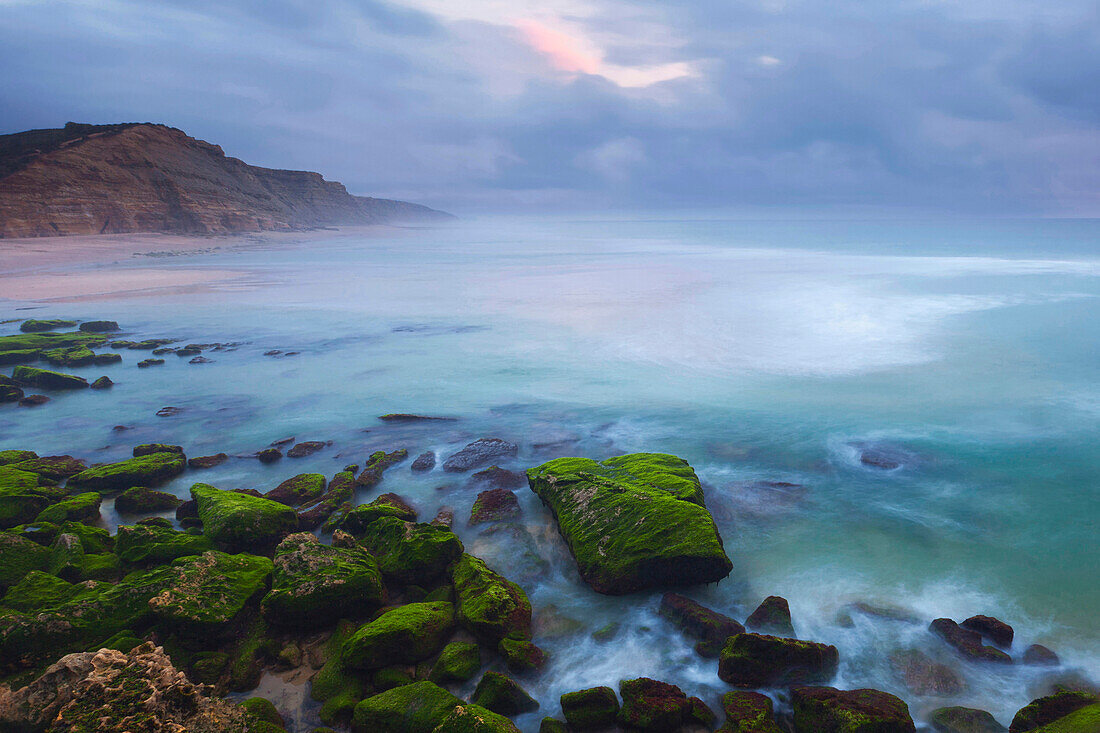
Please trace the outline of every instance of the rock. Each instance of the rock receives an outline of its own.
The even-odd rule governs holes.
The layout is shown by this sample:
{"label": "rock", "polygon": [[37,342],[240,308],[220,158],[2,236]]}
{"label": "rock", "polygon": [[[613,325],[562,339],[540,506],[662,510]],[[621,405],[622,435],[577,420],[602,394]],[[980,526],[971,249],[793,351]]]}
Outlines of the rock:
{"label": "rock", "polygon": [[264,498],[290,506],[295,507],[320,498],[324,494],[327,484],[327,480],[323,474],[313,473],[311,474],[299,474],[284,481],[275,488],[265,494]]}
{"label": "rock", "polygon": [[360,627],[345,643],[341,651],[341,658],[344,664],[354,669],[376,669],[395,664],[412,664],[428,658],[440,650],[454,628],[454,606],[446,602],[429,602],[425,603],[412,603],[389,610],[374,620]]}
{"label": "rock", "polygon": [[470,482],[486,484],[495,489],[512,489],[522,487],[527,483],[525,474],[504,469],[494,465],[470,475]]}
{"label": "rock", "polygon": [[41,358],[54,366],[65,367],[80,367],[95,363],[96,356],[87,346],[77,346],[77,347],[49,350],[40,353]]}
{"label": "rock", "polygon": [[848,604],[839,611],[837,617],[838,625],[851,628],[854,624],[853,615],[857,613],[874,618],[889,621],[893,621],[915,625],[921,623],[921,619],[913,612],[903,608],[888,606],[876,605],[861,601]]}
{"label": "rock", "polygon": [[203,356],[196,356],[189,360],[188,363],[197,365],[213,363],[215,361]]}
{"label": "rock", "polygon": [[615,724],[620,708],[619,702],[613,688],[602,686],[563,694],[560,699],[563,714],[570,729],[578,731],[602,730]]}
{"label": "rock", "polygon": [[560,531],[576,560],[582,577],[597,592],[620,595],[656,586],[678,586],[720,581],[733,569],[710,513],[705,508],[701,486],[692,468],[683,460],[666,454],[635,454],[609,459],[601,463],[581,458],[560,458],[528,471],[531,488],[553,512]]}
{"label": "rock", "polygon": [[742,691],[733,691],[725,694],[721,700],[726,719],[724,725],[715,733],[784,733],[775,720],[773,702],[769,697],[758,692]]}
{"label": "rock", "polygon": [[830,732],[835,733],[914,733],[916,729],[906,704],[897,697],[877,690],[863,689],[844,691],[829,687],[794,687],[791,691],[795,728],[798,733]]}
{"label": "rock", "polygon": [[13,468],[9,465],[0,467],[0,529],[13,527],[31,522],[51,503],[62,498],[67,494],[67,490],[51,486],[42,486],[38,474]]}
{"label": "rock", "polygon": [[429,681],[421,681],[395,688],[363,700],[355,706],[351,728],[358,733],[380,733],[387,731],[406,733],[433,733],[454,709],[463,704],[457,697]]}
{"label": "rock", "polygon": [[540,723],[539,733],[569,733],[569,730],[565,723],[550,717],[544,717]]}
{"label": "rock", "polygon": [[965,620],[960,626],[965,629],[976,632],[989,639],[995,645],[1002,648],[1007,648],[1011,647],[1014,634],[1013,628],[1008,624],[993,617],[981,615],[976,615]]}
{"label": "rock", "polygon": [[929,720],[934,730],[940,733],[1005,733],[1008,729],[996,721],[991,714],[983,710],[955,706],[936,709],[930,713]]}
{"label": "rock", "polygon": [[18,402],[24,398],[25,394],[21,388],[15,386],[5,385],[0,385],[0,403],[5,403]]}
{"label": "rock", "polygon": [[124,563],[134,565],[161,565],[182,557],[199,555],[214,548],[209,537],[177,531],[173,528],[146,524],[139,524],[134,526],[120,526],[118,530],[115,550],[120,560]]}
{"label": "rock", "polygon": [[173,511],[184,502],[176,496],[165,492],[156,491],[145,487],[131,487],[118,496],[115,501],[115,510],[122,514],[134,514],[151,513],[167,511]]}
{"label": "rock", "polygon": [[702,657],[717,657],[728,638],[744,632],[745,628],[738,622],[724,615],[709,609],[686,597],[673,593],[667,593],[662,597],[659,613],[678,627],[686,635],[698,640],[695,649]]}
{"label": "rock", "polygon": [[464,682],[473,678],[481,666],[482,662],[478,645],[473,643],[455,641],[446,645],[434,665],[429,675],[430,680],[438,684],[454,682]]}
{"label": "rock", "polygon": [[101,376],[90,384],[90,388],[96,390],[109,389],[114,385],[113,381],[107,376]]}
{"label": "rock", "polygon": [[518,446],[498,438],[481,438],[471,443],[445,460],[443,464],[444,470],[450,472],[464,472],[484,465],[497,458],[515,456],[518,452]]}
{"label": "rock", "polygon": [[298,521],[294,510],[280,503],[235,492],[223,491],[205,484],[195,484],[191,489],[191,495],[197,503],[198,515],[202,522],[204,533],[216,543],[236,551],[253,549],[262,550],[272,548],[285,536],[296,530]]}
{"label": "rock", "polygon": [[787,600],[778,596],[770,596],[765,598],[757,608],[745,621],[746,628],[757,632],[793,638],[795,635]]}
{"label": "rock", "polygon": [[133,486],[156,486],[183,472],[187,460],[180,454],[172,452],[155,453],[114,463],[93,467],[71,477],[67,485],[74,488],[84,488],[107,492],[120,491]]}
{"label": "rock", "polygon": [[26,396],[19,400],[17,404],[21,407],[33,407],[42,405],[47,403],[51,400],[48,396],[39,394],[35,394]]}
{"label": "rock", "polygon": [[159,409],[155,414],[159,417],[167,417],[174,416],[183,411],[183,408],[172,406],[167,406]]}
{"label": "rock", "polygon": [[1081,708],[1047,725],[1034,729],[1036,733],[1094,733],[1100,729],[1100,703]]}
{"label": "rock", "polygon": [[[51,557],[50,550],[33,541],[8,532],[0,532],[0,590],[19,583],[28,573],[37,570],[41,571],[48,568]],[[4,606],[10,606],[5,597]]]}
{"label": "rock", "polygon": [[378,496],[368,504],[355,507],[346,514],[341,523],[342,529],[354,535],[362,533],[366,527],[376,520],[383,517],[394,517],[404,521],[415,522],[417,518],[417,511],[405,500],[397,494],[389,493]]}
{"label": "rock", "polygon": [[266,448],[256,453],[255,456],[261,463],[266,464],[272,463],[279,460],[283,457],[283,453],[277,448]]}
{"label": "rock", "polygon": [[435,517],[430,523],[434,526],[450,529],[453,525],[454,521],[454,512],[453,507],[445,506],[440,508]]}
{"label": "rock", "polygon": [[965,688],[963,681],[954,670],[947,666],[936,662],[927,655],[916,649],[893,652],[889,658],[892,669],[904,682],[907,688],[912,694],[926,696],[954,696],[960,694]]}
{"label": "rock", "polygon": [[417,524],[403,521],[395,517],[382,517],[369,524],[363,531],[360,541],[378,560],[380,568],[387,579],[400,584],[416,584],[426,587],[431,587],[446,574],[448,567],[462,555],[463,547],[459,538],[447,529],[425,524]]}
{"label": "rock", "polygon": [[282,717],[278,712],[273,703],[266,699],[261,697],[253,697],[243,701],[238,705],[257,719],[270,723],[280,728],[286,727]]}
{"label": "rock", "polygon": [[407,423],[437,421],[456,421],[458,418],[448,417],[439,417],[400,413],[392,413],[379,416],[378,419],[388,423]]}
{"label": "rock", "polygon": [[306,503],[301,509],[298,516],[299,528],[306,530],[315,529],[339,508],[351,501],[354,492],[355,482],[353,472],[343,471],[335,475],[330,483],[326,492],[321,498],[315,501]]}
{"label": "rock", "polygon": [[[1016,713],[1009,727],[1010,733],[1023,733],[1027,731],[1038,730],[1075,712],[1084,708],[1100,704],[1100,698],[1088,692],[1074,691],[1064,691],[1034,700]],[[1073,729],[1068,727],[1064,733],[1078,733]],[[1100,720],[1099,714],[1096,720]]]}
{"label": "rock", "polygon": [[80,522],[99,518],[102,498],[98,492],[86,492],[65,498],[41,511],[36,518],[36,522],[49,522],[59,524],[69,521]]}
{"label": "rock", "polygon": [[544,667],[547,661],[546,653],[539,647],[526,638],[515,636],[509,636],[500,641],[497,647],[497,651],[504,659],[505,663],[510,670],[519,673],[525,673],[540,670]]}
{"label": "rock", "polygon": [[198,639],[214,639],[239,616],[248,604],[265,590],[272,571],[272,562],[266,558],[243,554],[229,555],[215,551],[208,551],[199,556],[189,556],[172,561],[174,576],[170,586],[149,600],[149,606],[154,616],[166,627],[186,636]]}
{"label": "rock", "polygon": [[1024,652],[1022,657],[1025,664],[1040,666],[1059,666],[1061,662],[1057,654],[1045,646],[1034,644],[1027,647]]}
{"label": "rock", "polygon": [[95,320],[83,322],[79,326],[79,330],[83,332],[92,333],[103,333],[116,331],[120,330],[117,322],[105,320]]}
{"label": "rock", "polygon": [[621,681],[619,687],[622,704],[617,717],[619,724],[626,728],[648,731],[677,731],[685,721],[690,708],[689,700],[679,687],[645,677]]}
{"label": "rock", "polygon": [[296,458],[309,456],[321,450],[329,444],[321,441],[304,441],[293,446],[287,451],[286,456],[290,458]]}
{"label": "rock", "polygon": [[147,358],[137,363],[138,368],[145,368],[162,365],[165,363],[165,360],[160,358]]}
{"label": "rock", "polygon": [[381,451],[377,451],[371,454],[367,460],[364,470],[356,479],[356,484],[364,488],[371,488],[381,482],[385,470],[390,467],[406,459],[408,454],[407,450],[401,449],[388,453]]}
{"label": "rock", "polygon": [[122,355],[115,353],[102,353],[94,355],[92,363],[101,366],[119,363],[122,363]]}
{"label": "rock", "polygon": [[511,491],[502,487],[480,492],[472,507],[468,526],[516,518],[522,514],[516,495]]}
{"label": "rock", "polygon": [[38,458],[38,455],[33,451],[9,449],[10,450],[0,450],[0,466],[6,466]]}
{"label": "rock", "polygon": [[507,637],[517,639],[531,639],[531,605],[525,593],[519,586],[493,571],[480,559],[468,554],[462,554],[453,571],[452,578],[457,600],[457,617],[459,622],[485,644],[494,647]]}
{"label": "rock", "polygon": [[453,709],[433,733],[519,733],[519,729],[507,718],[474,704],[460,704]]}
{"label": "rock", "polygon": [[59,328],[71,327],[77,325],[77,321],[61,319],[29,319],[22,322],[20,326],[20,331],[26,333],[35,333],[52,330]]}
{"label": "rock", "polygon": [[930,625],[930,630],[945,641],[963,656],[973,660],[1006,663],[1012,664],[1012,658],[1003,652],[992,647],[982,645],[981,636],[978,632],[965,629],[950,619],[940,618],[933,621]]}
{"label": "rock", "polygon": [[77,474],[88,468],[82,461],[68,455],[54,456],[38,457],[14,463],[8,464],[10,468],[36,474],[49,481],[61,481]]}
{"label": "rock", "polygon": [[411,470],[415,472],[426,472],[432,470],[436,463],[436,457],[434,452],[428,451],[419,455],[411,464]]}
{"label": "rock", "polygon": [[738,687],[773,687],[794,684],[812,684],[828,682],[835,674],[838,663],[838,653],[836,647],[818,643],[751,633],[744,633],[729,638],[720,653],[718,675],[724,681]]}
{"label": "rock", "polygon": [[25,385],[41,389],[67,390],[76,389],[83,389],[89,386],[87,380],[82,377],[26,366],[16,366],[12,374],[12,378]]}
{"label": "rock", "polygon": [[[17,350],[0,351],[0,365],[24,364],[36,361],[40,358],[41,352],[36,349],[21,349]],[[16,386],[8,384],[4,386]]]}
{"label": "rock", "polygon": [[272,589],[262,601],[261,610],[272,623],[299,628],[312,628],[325,625],[351,613],[359,614],[368,613],[382,604],[386,596],[378,564],[370,554],[360,548],[350,549],[324,545],[311,533],[296,533],[285,538],[276,548]]}
{"label": "rock", "polygon": [[864,465],[885,470],[892,470],[898,468],[902,465],[903,456],[897,452],[886,448],[876,447],[864,447],[861,452],[860,461]]}
{"label": "rock", "polygon": [[149,443],[135,446],[132,453],[134,457],[140,457],[158,453],[174,453],[183,456],[185,452],[181,446],[161,443]]}
{"label": "rock", "polygon": [[225,453],[220,453],[213,455],[196,457],[188,459],[188,467],[194,469],[206,469],[211,468],[225,462],[230,457]]}
{"label": "rock", "polygon": [[540,704],[514,681],[505,675],[488,670],[482,677],[470,698],[470,702],[504,716],[511,717],[538,709]]}

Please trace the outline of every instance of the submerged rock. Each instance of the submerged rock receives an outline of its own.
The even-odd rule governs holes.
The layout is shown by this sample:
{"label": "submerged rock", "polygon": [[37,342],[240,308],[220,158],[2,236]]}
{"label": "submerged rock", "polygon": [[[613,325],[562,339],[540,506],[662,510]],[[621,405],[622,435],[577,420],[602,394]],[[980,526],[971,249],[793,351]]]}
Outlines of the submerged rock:
{"label": "submerged rock", "polygon": [[329,444],[322,441],[305,441],[296,444],[286,452],[287,457],[292,458],[305,457],[313,454],[325,448]]}
{"label": "submerged rock", "polygon": [[90,388],[96,390],[108,389],[113,387],[114,383],[108,376],[101,376],[90,384]]}
{"label": "submerged rock", "polygon": [[1025,664],[1040,666],[1057,666],[1062,662],[1057,654],[1045,646],[1037,644],[1032,644],[1025,649],[1022,659]]}
{"label": "submerged rock", "polygon": [[420,415],[403,413],[389,413],[378,417],[379,420],[389,423],[407,423],[437,421],[456,421],[458,418],[448,417],[424,416]]}
{"label": "submerged rock", "polygon": [[32,394],[24,397],[17,402],[20,407],[30,407],[39,406],[47,403],[51,400],[48,396],[39,394]]}
{"label": "submerged rock", "polygon": [[488,484],[491,488],[502,489],[510,489],[522,487],[526,484],[526,476],[522,473],[507,470],[494,465],[470,475],[470,483]]}
{"label": "submerged rock", "polygon": [[220,453],[213,455],[196,457],[188,459],[188,467],[194,469],[206,469],[211,468],[225,462],[230,457],[225,453]]}
{"label": "submerged rock", "polygon": [[1011,647],[1014,635],[1014,630],[1010,625],[993,617],[982,615],[976,615],[965,620],[960,624],[961,628],[976,632],[989,639],[997,646],[1003,648]]}
{"label": "submerged rock", "polygon": [[500,457],[516,456],[519,446],[498,438],[481,438],[467,445],[463,449],[447,458],[442,465],[446,472],[465,472],[486,464]]}
{"label": "submerged rock", "polygon": [[432,470],[436,463],[436,457],[434,452],[428,451],[419,455],[411,464],[411,470],[415,472],[424,472]]}
{"label": "submerged rock", "polygon": [[724,681],[738,687],[772,687],[793,684],[814,684],[828,682],[835,675],[839,659],[836,647],[819,643],[744,632],[728,639],[720,654],[718,675]]}
{"label": "submerged rock", "polygon": [[90,387],[87,380],[81,377],[48,370],[24,366],[16,366],[11,377],[22,384],[42,389],[52,389],[59,390],[82,389]]}
{"label": "submerged rock", "polygon": [[757,692],[745,691],[732,691],[723,695],[721,701],[727,720],[716,733],[784,733],[775,720],[773,701],[767,696]]}
{"label": "submerged rock", "polygon": [[936,709],[930,713],[929,720],[934,730],[940,733],[1005,733],[1008,729],[1001,725],[988,711],[956,706]]}
{"label": "submerged rock", "polygon": [[871,689],[861,689],[845,691],[829,687],[794,687],[791,691],[795,728],[800,733],[822,732],[843,733],[915,733],[916,729],[905,702],[891,694]]}
{"label": "submerged rock", "polygon": [[950,619],[940,618],[930,623],[930,630],[945,641],[964,657],[979,661],[987,661],[1012,664],[1012,660],[1010,656],[1000,650],[981,644],[981,636],[978,632],[965,629]]}
{"label": "submerged rock", "polygon": [[132,451],[133,457],[140,457],[157,453],[175,453],[181,455],[185,455],[182,446],[162,443],[148,443],[135,446]]}
{"label": "submerged rock", "polygon": [[683,633],[698,640],[695,649],[702,657],[717,657],[728,638],[744,632],[745,628],[741,624],[729,617],[707,608],[690,599],[676,593],[666,593],[662,598],[659,610],[660,615],[669,620],[680,628]]}
{"label": "submerged rock", "polygon": [[86,463],[68,455],[54,456],[37,457],[26,460],[8,464],[10,468],[34,473],[50,481],[61,481],[77,474],[87,469]]}
{"label": "submerged rock", "polygon": [[953,696],[962,692],[965,687],[963,681],[955,671],[947,666],[936,662],[926,654],[915,648],[892,653],[889,658],[891,666],[896,675],[902,680],[910,692],[917,695]]}
{"label": "submerged rock", "polygon": [[746,628],[757,632],[793,638],[795,634],[787,600],[778,596],[769,596],[763,600],[757,608],[745,621]]}
{"label": "submerged rock", "polygon": [[35,333],[53,330],[59,328],[71,327],[77,325],[77,321],[61,319],[29,319],[24,321],[20,325],[20,331],[27,333]]}
{"label": "submerged rock", "polygon": [[502,488],[497,488],[480,492],[472,507],[468,525],[473,526],[480,524],[516,518],[521,515],[521,509],[516,496],[512,491]]}
{"label": "submerged rock", "polygon": [[20,387],[9,385],[0,385],[0,403],[4,403],[17,402],[23,399],[25,395],[24,391]]}
{"label": "submerged rock", "polygon": [[117,322],[106,320],[94,320],[84,322],[79,325],[79,330],[88,333],[103,333],[116,331],[120,330]]}
{"label": "submerged rock", "polygon": [[615,724],[620,708],[619,700],[611,687],[601,686],[568,693],[561,695],[560,702],[564,717],[570,728],[577,731],[602,730]]}
{"label": "submerged rock", "polygon": [[272,463],[279,460],[283,457],[283,453],[277,448],[267,448],[257,452],[255,456],[261,463],[266,464]]}
{"label": "submerged rock", "polygon": [[683,460],[667,454],[632,454],[598,462],[582,458],[559,458],[527,471],[531,488],[553,512],[561,534],[576,559],[582,577],[598,592],[615,595],[624,594],[652,587],[688,585],[720,581],[733,569],[714,522],[704,504],[702,488],[692,468]]}

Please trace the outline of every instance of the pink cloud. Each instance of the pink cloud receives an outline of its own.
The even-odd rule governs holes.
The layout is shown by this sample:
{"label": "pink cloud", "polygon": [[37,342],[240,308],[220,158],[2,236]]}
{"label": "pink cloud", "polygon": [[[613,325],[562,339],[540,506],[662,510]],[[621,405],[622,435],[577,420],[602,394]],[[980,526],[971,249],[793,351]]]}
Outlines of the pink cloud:
{"label": "pink cloud", "polygon": [[600,58],[581,49],[577,40],[567,35],[532,20],[520,20],[516,24],[532,48],[548,57],[553,66],[561,71],[594,74],[599,73],[601,62]]}

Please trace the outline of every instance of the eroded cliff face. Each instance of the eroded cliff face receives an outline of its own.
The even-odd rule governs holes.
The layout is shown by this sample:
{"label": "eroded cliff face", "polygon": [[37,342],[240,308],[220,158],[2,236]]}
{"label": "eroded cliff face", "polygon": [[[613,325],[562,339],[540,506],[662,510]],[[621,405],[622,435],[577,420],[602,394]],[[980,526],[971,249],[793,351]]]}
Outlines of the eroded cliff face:
{"label": "eroded cliff face", "polygon": [[444,213],[406,202],[351,196],[339,182],[325,181],[319,173],[259,168],[226,156],[220,147],[190,137],[178,129],[150,124],[95,126],[70,124],[66,128],[0,136],[0,238],[141,232],[198,234],[297,229],[328,225],[423,221],[451,218]]}

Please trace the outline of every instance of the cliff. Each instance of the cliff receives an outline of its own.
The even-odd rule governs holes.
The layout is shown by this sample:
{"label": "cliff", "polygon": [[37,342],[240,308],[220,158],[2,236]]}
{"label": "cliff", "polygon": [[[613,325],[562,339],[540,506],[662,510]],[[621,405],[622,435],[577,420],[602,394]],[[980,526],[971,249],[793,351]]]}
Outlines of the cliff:
{"label": "cliff", "polygon": [[300,229],[328,225],[438,221],[451,216],[422,206],[399,201],[353,196],[338,182],[326,181],[319,173],[259,168],[225,155],[220,147],[188,136],[178,129],[147,123],[88,125],[69,123],[63,129],[29,131],[0,137],[0,238],[139,232],[183,233],[188,234]]}

